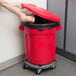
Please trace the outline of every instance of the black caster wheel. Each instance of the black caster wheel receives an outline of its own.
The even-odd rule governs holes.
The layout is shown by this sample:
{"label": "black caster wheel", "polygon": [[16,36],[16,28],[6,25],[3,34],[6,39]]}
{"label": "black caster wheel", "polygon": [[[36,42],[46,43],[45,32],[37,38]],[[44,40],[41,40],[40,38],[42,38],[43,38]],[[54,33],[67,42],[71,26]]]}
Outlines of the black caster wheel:
{"label": "black caster wheel", "polygon": [[53,64],[51,68],[54,69],[56,68],[56,64]]}
{"label": "black caster wheel", "polygon": [[37,69],[35,72],[36,74],[40,74],[41,73],[41,69]]}
{"label": "black caster wheel", "polygon": [[25,63],[23,66],[23,69],[27,69],[28,67]]}

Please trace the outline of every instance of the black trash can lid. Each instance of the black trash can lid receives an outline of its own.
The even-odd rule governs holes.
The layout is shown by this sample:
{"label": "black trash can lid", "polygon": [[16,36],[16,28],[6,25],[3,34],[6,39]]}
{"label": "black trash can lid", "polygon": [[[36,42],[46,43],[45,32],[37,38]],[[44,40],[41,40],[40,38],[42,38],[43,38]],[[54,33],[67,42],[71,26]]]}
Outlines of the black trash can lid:
{"label": "black trash can lid", "polygon": [[48,20],[55,21],[55,22],[59,22],[61,20],[57,15],[52,13],[52,12],[47,11],[47,10],[40,7],[35,6],[37,5],[30,4],[26,4],[22,3],[21,5],[23,9],[24,8],[33,13],[39,16]]}

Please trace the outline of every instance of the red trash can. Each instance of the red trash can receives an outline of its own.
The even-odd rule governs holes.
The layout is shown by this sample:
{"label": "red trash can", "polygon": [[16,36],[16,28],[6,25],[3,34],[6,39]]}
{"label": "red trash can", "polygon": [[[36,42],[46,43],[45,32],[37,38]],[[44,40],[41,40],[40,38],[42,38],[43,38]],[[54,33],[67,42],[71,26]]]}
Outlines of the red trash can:
{"label": "red trash can", "polygon": [[[22,8],[24,8],[30,11],[35,14],[35,19],[36,19],[34,23],[26,23],[22,22],[22,25],[20,25],[19,29],[23,31],[24,31],[26,50],[26,58],[25,62],[27,65],[27,66],[25,65],[24,67],[30,66],[30,67],[38,69],[37,71],[36,73],[38,74],[42,71],[40,70],[39,69],[40,69],[39,66],[43,66],[42,70],[43,69],[45,69],[51,67],[54,65],[55,68],[55,66],[53,63],[54,59],[55,61],[55,56],[56,40],[56,31],[58,31],[62,28],[61,27],[60,23],[59,23],[61,19],[59,17],[52,13],[44,9],[31,4],[22,4],[24,3],[21,4]],[[48,67],[46,66],[49,65]],[[45,65],[45,68],[44,67]]]}

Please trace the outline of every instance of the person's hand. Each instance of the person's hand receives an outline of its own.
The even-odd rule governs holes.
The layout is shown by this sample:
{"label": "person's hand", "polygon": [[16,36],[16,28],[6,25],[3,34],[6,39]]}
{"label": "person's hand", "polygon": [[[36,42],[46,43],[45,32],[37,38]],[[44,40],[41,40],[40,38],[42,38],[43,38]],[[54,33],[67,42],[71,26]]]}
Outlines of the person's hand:
{"label": "person's hand", "polygon": [[22,12],[20,16],[19,16],[21,21],[24,22],[26,22],[26,15],[23,13]]}
{"label": "person's hand", "polygon": [[22,9],[21,4],[22,3],[12,3],[13,6],[18,7]]}
{"label": "person's hand", "polygon": [[33,23],[35,20],[34,16],[26,16],[23,12],[20,16],[21,21],[24,22],[29,22]]}
{"label": "person's hand", "polygon": [[31,23],[35,22],[35,17],[33,16],[26,16],[26,22],[31,22]]}
{"label": "person's hand", "polygon": [[23,13],[17,10],[15,7],[20,7],[21,9],[21,4],[20,3],[14,4],[10,2],[7,0],[0,0],[0,5],[4,7],[18,16],[22,22],[34,22],[35,19],[34,16],[27,16]]}

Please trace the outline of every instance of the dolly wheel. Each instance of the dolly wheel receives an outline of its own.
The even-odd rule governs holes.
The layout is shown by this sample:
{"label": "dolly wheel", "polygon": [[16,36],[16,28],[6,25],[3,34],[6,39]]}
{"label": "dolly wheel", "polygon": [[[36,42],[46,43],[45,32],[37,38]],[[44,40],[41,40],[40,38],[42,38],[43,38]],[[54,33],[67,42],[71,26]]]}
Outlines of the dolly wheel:
{"label": "dolly wheel", "polygon": [[35,72],[36,74],[40,74],[41,73],[41,69],[37,69]]}
{"label": "dolly wheel", "polygon": [[27,69],[28,67],[25,63],[23,66],[23,69]]}
{"label": "dolly wheel", "polygon": [[54,64],[54,66],[53,64],[51,68],[54,69],[56,68],[56,64]]}

